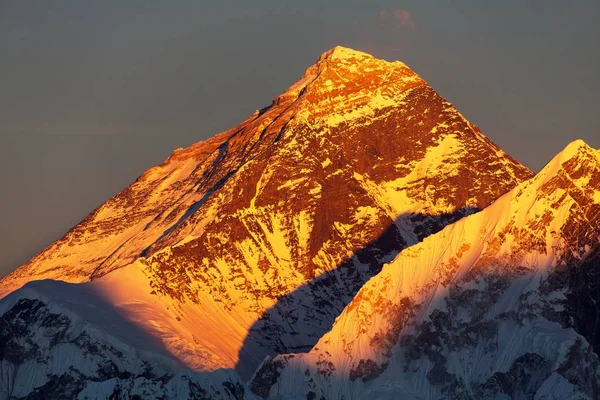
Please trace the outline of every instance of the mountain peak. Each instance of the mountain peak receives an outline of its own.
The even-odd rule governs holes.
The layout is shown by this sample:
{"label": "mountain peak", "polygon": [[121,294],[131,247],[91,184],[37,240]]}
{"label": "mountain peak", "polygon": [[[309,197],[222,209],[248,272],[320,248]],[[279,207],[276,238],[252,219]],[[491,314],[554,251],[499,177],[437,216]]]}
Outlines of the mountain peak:
{"label": "mountain peak", "polygon": [[[399,61],[389,62],[360,51],[340,46],[336,46],[322,54],[317,61],[307,69],[301,78],[273,100],[274,105],[290,105],[301,97],[308,98],[308,102],[320,110],[317,114],[330,112],[332,105],[347,109],[349,115],[359,115],[358,108],[365,106],[365,103],[371,102],[371,110],[377,109],[384,103],[389,106],[394,105],[401,101],[402,93],[418,86],[426,85],[425,81],[403,63]],[[344,98],[351,101],[340,102]],[[353,102],[362,104],[348,104]]]}
{"label": "mountain peak", "polygon": [[[341,46],[336,46],[321,54],[316,62],[308,68],[299,82],[305,82],[315,80],[323,71],[330,70],[339,74],[339,79],[345,80],[358,78],[362,75],[370,75],[400,69],[405,71],[405,74],[417,76],[418,75],[402,62],[398,61],[391,62],[377,58],[370,54],[354,49]],[[298,84],[297,82],[293,87]]]}
{"label": "mountain peak", "polygon": [[326,64],[328,68],[349,68],[353,69],[362,64],[369,65],[372,71],[374,69],[383,69],[399,67],[408,68],[402,61],[394,61],[390,62],[382,59],[377,58],[371,54],[350,48],[341,46],[335,46],[322,54],[315,65],[309,68],[310,71],[314,66],[321,67]]}
{"label": "mountain peak", "polygon": [[573,157],[588,156],[600,160],[600,151],[594,149],[581,139],[577,139],[568,144],[557,156],[563,162],[572,159]]}
{"label": "mountain peak", "polygon": [[539,176],[544,181],[548,180],[557,175],[565,175],[570,177],[573,182],[579,182],[578,186],[587,186],[589,182],[588,178],[582,179],[580,178],[595,175],[600,168],[600,151],[594,149],[582,140],[578,139],[570,143],[549,162],[540,172]]}
{"label": "mountain peak", "polygon": [[319,60],[330,59],[335,60],[346,59],[375,58],[371,55],[354,49],[341,46],[336,46],[331,49],[327,51],[320,56]]}

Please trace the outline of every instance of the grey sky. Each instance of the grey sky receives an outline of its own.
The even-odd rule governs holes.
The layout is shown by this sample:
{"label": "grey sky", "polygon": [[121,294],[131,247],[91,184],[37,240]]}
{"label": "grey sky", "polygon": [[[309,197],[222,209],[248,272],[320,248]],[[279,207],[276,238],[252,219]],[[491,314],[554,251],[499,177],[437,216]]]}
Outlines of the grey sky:
{"label": "grey sky", "polygon": [[536,171],[572,139],[581,138],[596,148],[600,147],[600,77],[600,3],[596,1],[334,1],[132,1],[39,1],[1,0],[0,5],[0,244],[0,277],[60,236],[97,206],[178,147],[185,146],[233,126],[295,81],[322,52],[338,44],[366,51],[382,58],[403,60],[509,153]]}

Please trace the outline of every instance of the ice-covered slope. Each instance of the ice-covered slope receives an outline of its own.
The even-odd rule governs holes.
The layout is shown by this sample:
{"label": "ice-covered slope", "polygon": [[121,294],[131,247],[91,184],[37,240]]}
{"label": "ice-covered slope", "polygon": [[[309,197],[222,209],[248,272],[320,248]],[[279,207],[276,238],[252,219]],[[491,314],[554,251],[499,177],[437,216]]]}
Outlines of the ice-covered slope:
{"label": "ice-covered slope", "polygon": [[285,395],[290,398],[405,399],[600,399],[600,367],[597,349],[600,339],[598,303],[600,295],[600,151],[594,150],[581,141],[575,141],[559,154],[534,178],[521,184],[481,212],[464,218],[403,252],[365,285],[337,319],[332,328],[309,353],[279,356],[264,363],[253,379],[252,390],[263,396]]}
{"label": "ice-covered slope", "polygon": [[485,206],[533,174],[488,140],[453,107],[404,64],[386,62],[354,50],[337,47],[323,54],[301,79],[273,101],[272,105],[259,111],[233,129],[173,154],[164,164],[148,171],[127,189],[103,205],[61,239],[0,282],[0,293],[7,294],[28,281],[51,278],[70,282],[93,281],[105,289],[103,297],[130,322],[159,340],[168,352],[196,371],[235,368],[246,378],[267,354],[310,350],[362,285],[401,250],[465,215]]}
{"label": "ice-covered slope", "polygon": [[254,398],[235,372],[225,370],[203,373],[193,372],[172,357],[161,342],[125,319],[114,307],[106,302],[101,288],[94,284],[77,285],[49,280],[33,282],[5,298],[0,305],[0,399],[11,399],[151,399],[164,398],[173,399],[238,400]]}

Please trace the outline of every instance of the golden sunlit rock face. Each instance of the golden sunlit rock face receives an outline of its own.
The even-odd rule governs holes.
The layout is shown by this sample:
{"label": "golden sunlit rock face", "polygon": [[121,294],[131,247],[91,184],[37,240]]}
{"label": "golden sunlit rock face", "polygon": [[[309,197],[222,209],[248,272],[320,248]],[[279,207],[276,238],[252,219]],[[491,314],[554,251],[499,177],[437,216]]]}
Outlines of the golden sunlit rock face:
{"label": "golden sunlit rock face", "polygon": [[[537,175],[503,152],[402,62],[386,62],[352,49],[337,47],[323,54],[294,85],[239,125],[208,140],[174,152],[162,165],[152,168],[114,198],[108,200],[62,238],[1,281],[0,289],[5,307],[37,307],[40,311],[26,320],[50,330],[35,317],[68,309],[69,321],[59,325],[72,335],[80,317],[91,327],[100,319],[122,321],[97,327],[125,347],[115,346],[115,354],[143,347],[143,354],[159,354],[165,372],[185,366],[195,371],[236,370],[253,392],[263,397],[301,393],[307,398],[384,398],[395,394],[428,393],[425,398],[439,398],[453,390],[465,390],[461,375],[487,382],[476,370],[479,360],[459,352],[470,347],[457,344],[462,339],[476,347],[482,330],[495,335],[503,325],[498,319],[525,312],[511,307],[531,292],[517,290],[515,299],[503,297],[510,286],[548,278],[553,267],[578,263],[597,247],[599,191],[598,152],[576,141]],[[52,282],[35,283],[13,292],[29,281],[51,279],[79,284],[61,286],[62,295],[53,294]],[[555,303],[549,298],[534,305],[550,316]],[[218,376],[234,389],[243,384],[233,376]],[[522,354],[516,350],[504,359],[506,369]],[[425,371],[414,387],[408,383],[416,370]],[[371,390],[367,383],[381,378],[380,392]],[[40,298],[42,303],[19,303],[21,298]],[[464,361],[473,366],[465,372],[454,367]],[[406,374],[406,380],[390,378],[394,374]],[[140,342],[127,332],[140,331]],[[559,362],[535,359],[526,363]],[[478,394],[494,393],[486,386]],[[462,323],[478,328],[471,332]]]}
{"label": "golden sunlit rock face", "polygon": [[[484,207],[533,173],[500,150],[403,63],[382,61],[355,50],[337,47],[322,55],[300,80],[273,101],[272,105],[254,114],[233,129],[175,153],[161,165],[149,170],[128,188],[103,205],[61,239],[1,282],[4,294],[30,280],[50,278],[73,282],[95,281],[123,267],[142,271],[150,287],[143,290],[144,301],[157,301],[182,306],[167,313],[178,322],[167,330],[125,309],[132,319],[155,330],[173,354],[198,371],[237,366],[247,376],[266,354],[309,349],[327,329],[356,291],[401,249],[416,242],[466,214]],[[108,289],[108,295],[123,302],[141,288],[126,281],[117,285],[127,296]],[[226,325],[231,333],[226,338],[215,334]],[[204,336],[201,326],[214,327],[215,333]]]}
{"label": "golden sunlit rock face", "polygon": [[[171,352],[197,371],[237,366],[248,375],[266,354],[311,348],[359,288],[402,248],[415,243],[453,221],[488,204],[532,174],[488,140],[407,66],[399,62],[389,63],[350,49],[337,47],[322,55],[300,80],[275,99],[272,105],[255,113],[240,125],[211,139],[175,152],[164,164],[149,170],[128,188],[103,205],[60,240],[3,280],[2,289],[5,293],[30,280],[49,278],[73,282],[95,280],[132,263],[147,276],[153,298],[193,309],[189,311],[169,310],[182,320],[172,329],[182,338],[161,330],[158,334]],[[223,339],[197,332],[207,318],[214,318],[217,331],[226,325],[232,334]],[[125,293],[136,292],[140,285],[119,285]],[[131,311],[131,317],[145,325],[150,324]],[[248,337],[255,348],[245,349]],[[280,318],[290,321],[282,328]],[[122,298],[112,290],[110,296]]]}

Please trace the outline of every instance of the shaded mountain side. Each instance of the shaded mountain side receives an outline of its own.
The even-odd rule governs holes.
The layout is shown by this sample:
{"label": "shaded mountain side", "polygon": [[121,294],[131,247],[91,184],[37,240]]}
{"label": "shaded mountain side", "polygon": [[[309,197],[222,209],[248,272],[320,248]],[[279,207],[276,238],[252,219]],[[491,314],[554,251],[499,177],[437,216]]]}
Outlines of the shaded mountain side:
{"label": "shaded mountain side", "polygon": [[[565,263],[557,268],[544,284],[543,291],[550,292],[560,290],[564,288],[569,288],[563,302],[564,310],[553,314],[552,318],[566,328],[571,328],[586,339],[595,355],[600,356],[600,256],[600,246],[597,242],[593,247],[575,267],[570,263]],[[600,222],[600,214],[596,220]]]}

